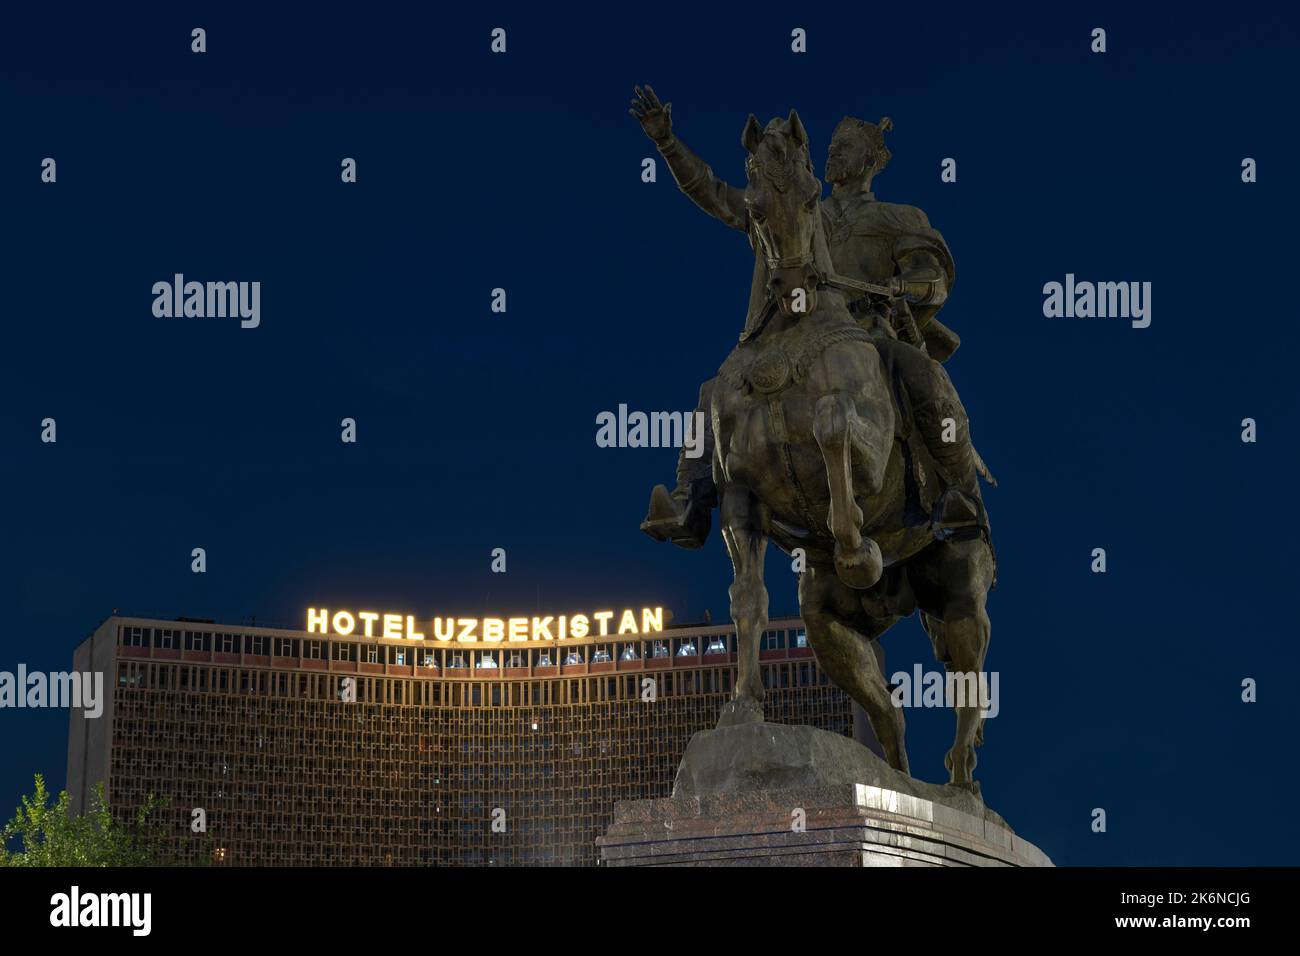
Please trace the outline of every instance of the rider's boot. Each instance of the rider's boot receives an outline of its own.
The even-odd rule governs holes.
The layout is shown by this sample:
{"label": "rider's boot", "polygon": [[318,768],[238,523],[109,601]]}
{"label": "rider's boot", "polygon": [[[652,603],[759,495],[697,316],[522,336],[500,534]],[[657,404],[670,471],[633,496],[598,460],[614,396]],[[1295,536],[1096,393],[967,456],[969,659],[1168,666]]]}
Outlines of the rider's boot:
{"label": "rider's boot", "polygon": [[641,525],[643,531],[658,541],[668,541],[688,549],[697,549],[703,546],[711,530],[711,512],[717,504],[717,494],[711,474],[692,474],[679,467],[679,482],[673,492],[669,493],[664,485],[658,485],[653,489],[647,515]]}
{"label": "rider's boot", "polygon": [[679,453],[677,469],[677,486],[671,493],[661,484],[653,489],[647,514],[641,525],[642,530],[656,540],[669,541],[689,550],[703,547],[711,529],[711,512],[718,504],[718,493],[713,481],[712,465],[714,445],[710,414],[712,390],[716,379],[705,382],[701,387],[696,412],[705,424],[696,457],[688,457],[685,446]]}

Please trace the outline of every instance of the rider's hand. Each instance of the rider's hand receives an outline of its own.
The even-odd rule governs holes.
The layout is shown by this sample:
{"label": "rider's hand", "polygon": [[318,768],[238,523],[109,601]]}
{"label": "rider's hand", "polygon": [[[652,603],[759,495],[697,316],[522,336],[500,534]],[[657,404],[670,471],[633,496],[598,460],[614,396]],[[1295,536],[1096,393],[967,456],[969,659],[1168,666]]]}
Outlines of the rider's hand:
{"label": "rider's hand", "polygon": [[660,146],[671,138],[671,103],[662,105],[651,86],[642,87],[634,87],[635,97],[631,102],[630,114],[638,120],[647,136]]}

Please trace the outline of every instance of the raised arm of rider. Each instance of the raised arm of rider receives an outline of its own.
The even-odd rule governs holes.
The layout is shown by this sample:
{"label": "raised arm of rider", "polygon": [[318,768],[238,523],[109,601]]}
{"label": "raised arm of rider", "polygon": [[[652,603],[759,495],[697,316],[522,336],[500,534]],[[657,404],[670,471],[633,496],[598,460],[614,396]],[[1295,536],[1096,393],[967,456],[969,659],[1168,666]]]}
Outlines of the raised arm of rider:
{"label": "raised arm of rider", "polygon": [[671,132],[662,140],[655,144],[667,163],[679,188],[698,206],[707,213],[739,231],[748,233],[748,218],[743,191],[716,177],[710,166],[695,154]]}

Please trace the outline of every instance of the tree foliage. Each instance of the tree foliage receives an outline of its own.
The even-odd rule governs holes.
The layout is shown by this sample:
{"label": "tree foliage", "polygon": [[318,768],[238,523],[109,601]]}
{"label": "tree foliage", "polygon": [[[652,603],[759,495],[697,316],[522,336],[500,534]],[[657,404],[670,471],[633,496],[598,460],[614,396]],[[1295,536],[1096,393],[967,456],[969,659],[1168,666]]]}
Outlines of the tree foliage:
{"label": "tree foliage", "polygon": [[[79,816],[69,813],[70,796],[65,789],[55,799],[48,793],[42,774],[35,774],[35,793],[23,797],[15,815],[0,832],[0,866],[71,867],[154,866],[166,863],[159,813],[166,805],[151,794],[128,822],[112,815],[105,797],[103,783],[96,784],[87,812]],[[19,847],[11,852],[8,848],[16,843]]]}

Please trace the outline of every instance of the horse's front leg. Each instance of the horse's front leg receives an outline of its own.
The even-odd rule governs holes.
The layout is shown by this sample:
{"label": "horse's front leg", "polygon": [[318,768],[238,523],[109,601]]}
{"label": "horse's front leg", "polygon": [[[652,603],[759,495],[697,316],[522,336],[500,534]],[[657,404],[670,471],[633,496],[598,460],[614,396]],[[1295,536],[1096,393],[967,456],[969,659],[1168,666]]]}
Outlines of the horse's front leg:
{"label": "horse's front leg", "polygon": [[[861,534],[863,514],[856,501],[854,482],[854,466],[855,451],[859,458],[870,456],[873,450],[866,446],[856,411],[847,396],[841,392],[834,392],[818,398],[814,410],[813,434],[822,452],[827,472],[830,500],[827,524],[835,542],[834,561],[838,577],[844,584],[857,589],[870,588],[878,582],[883,572],[883,559],[878,546],[872,539]],[[865,494],[874,493],[880,489],[862,489]]]}
{"label": "horse's front leg", "polygon": [[737,681],[732,700],[724,707],[718,726],[762,721],[764,690],[759,663],[760,642],[768,621],[768,595],[764,581],[764,560],[767,542],[761,507],[745,487],[729,486],[723,490],[721,505],[721,530],[734,568],[734,579],[730,589],[730,608],[737,635],[738,664]]}

